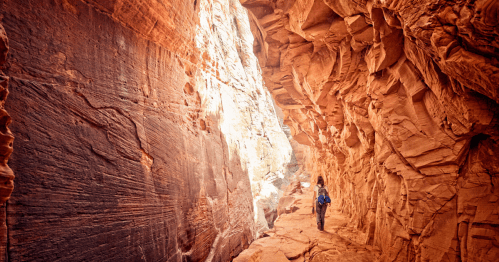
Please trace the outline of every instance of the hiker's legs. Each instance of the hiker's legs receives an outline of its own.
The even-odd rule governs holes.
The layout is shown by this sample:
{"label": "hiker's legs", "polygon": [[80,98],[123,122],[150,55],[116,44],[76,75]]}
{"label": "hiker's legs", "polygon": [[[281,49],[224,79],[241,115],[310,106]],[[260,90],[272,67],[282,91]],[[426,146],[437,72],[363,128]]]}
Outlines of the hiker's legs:
{"label": "hiker's legs", "polygon": [[325,205],[322,205],[322,209],[319,211],[321,211],[320,216],[321,229],[324,230],[325,220],[325,216],[327,208],[327,204],[323,204]]}
{"label": "hiker's legs", "polygon": [[320,205],[317,200],[315,203],[316,203],[316,221],[318,226],[318,230],[321,226],[321,222],[322,206],[324,205]]}

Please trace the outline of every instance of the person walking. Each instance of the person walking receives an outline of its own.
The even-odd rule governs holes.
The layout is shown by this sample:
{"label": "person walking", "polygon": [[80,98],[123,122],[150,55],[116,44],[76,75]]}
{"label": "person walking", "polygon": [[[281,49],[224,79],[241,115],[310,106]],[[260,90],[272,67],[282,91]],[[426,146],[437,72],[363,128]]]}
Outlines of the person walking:
{"label": "person walking", "polygon": [[[318,176],[317,183],[313,189],[314,193],[313,200],[313,205],[312,214],[316,213],[317,228],[321,231],[324,231],[325,217],[327,206],[331,204],[329,203],[324,202],[323,204],[319,203],[318,198],[320,195],[329,196],[328,191],[328,187],[324,185],[324,180],[322,176]],[[315,211],[314,209],[315,206]]]}

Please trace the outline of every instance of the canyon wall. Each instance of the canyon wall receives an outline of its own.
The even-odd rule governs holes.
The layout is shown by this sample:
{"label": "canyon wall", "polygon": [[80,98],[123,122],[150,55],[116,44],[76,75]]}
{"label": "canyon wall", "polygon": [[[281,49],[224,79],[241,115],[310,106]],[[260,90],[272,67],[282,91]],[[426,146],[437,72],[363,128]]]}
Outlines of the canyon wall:
{"label": "canyon wall", "polygon": [[[9,59],[3,70],[9,77],[10,97],[5,106],[14,120],[11,129],[16,138],[10,164],[16,176],[14,193],[6,205],[7,243],[2,244],[3,260],[20,261],[228,261],[240,252],[256,237],[260,229],[269,226],[264,215],[277,205],[277,197],[290,173],[287,166],[292,157],[291,147],[276,118],[270,94],[263,86],[257,60],[253,53],[253,41],[246,9],[237,1],[197,0],[192,1],[136,0],[4,0],[0,2],[0,16],[10,43]],[[1,124],[9,124],[8,117],[3,116]],[[0,30],[0,38],[5,44],[5,34]],[[5,51],[0,45],[2,63]]]}
{"label": "canyon wall", "polygon": [[278,106],[283,109],[284,123],[289,126],[295,141],[313,148],[306,156],[308,169],[315,178],[320,175],[324,176],[336,204],[349,216],[352,224],[367,233],[365,243],[381,249],[384,261],[496,261],[499,256],[499,117],[499,18],[499,2],[492,0],[462,1],[424,1],[390,0],[386,1],[312,0],[240,0],[251,11],[250,20],[255,40],[253,48],[262,68],[264,79]]}
{"label": "canyon wall", "polygon": [[[201,1],[199,14],[200,26],[197,30],[196,39],[196,47],[202,54],[202,74],[200,86],[214,86],[205,90],[198,90],[202,97],[208,97],[211,101],[201,106],[207,110],[219,111],[223,112],[220,128],[226,138],[230,153],[234,152],[239,157],[243,169],[247,171],[250,181],[254,207],[257,236],[271,226],[276,217],[278,200],[289,183],[289,177],[294,174],[294,168],[290,164],[294,155],[291,146],[276,114],[272,98],[269,92],[263,85],[263,81],[257,59],[253,53],[253,39],[246,9],[242,7],[237,0],[224,1]],[[222,109],[212,109],[218,106]]]}
{"label": "canyon wall", "polygon": [[3,73],[4,65],[6,64],[7,56],[9,49],[9,42],[5,30],[0,23],[0,258],[6,257],[7,237],[6,208],[5,203],[9,199],[14,187],[14,184],[13,180],[15,177],[11,168],[7,164],[8,161],[13,151],[13,142],[14,138],[12,133],[9,128],[11,121],[11,117],[5,109],[5,104],[9,91],[8,92],[9,77]]}

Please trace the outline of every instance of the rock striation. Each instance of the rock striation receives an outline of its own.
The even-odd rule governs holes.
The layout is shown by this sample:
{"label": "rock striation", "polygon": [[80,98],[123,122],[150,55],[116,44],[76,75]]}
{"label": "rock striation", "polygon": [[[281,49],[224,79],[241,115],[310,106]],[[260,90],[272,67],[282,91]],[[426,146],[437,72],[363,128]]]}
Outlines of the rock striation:
{"label": "rock striation", "polygon": [[240,0],[251,11],[250,20],[255,41],[253,48],[261,66],[265,83],[280,108],[295,140],[312,148],[306,156],[310,174],[324,176],[334,198],[356,227],[366,233],[365,243],[380,248],[384,261],[496,261],[499,256],[499,190],[497,186],[499,181],[499,94],[499,35],[498,2],[493,0],[467,1],[417,1],[279,0]]}
{"label": "rock striation", "polygon": [[[1,261],[230,261],[253,241],[261,228],[268,228],[264,207],[276,210],[279,195],[289,182],[292,149],[276,118],[270,93],[263,86],[257,60],[253,53],[253,39],[246,9],[236,0],[165,1],[161,0],[6,0],[0,2],[0,16],[10,41],[9,61],[3,71],[11,78],[7,85],[11,93],[5,107],[15,120],[11,127],[16,141],[10,164],[17,176],[16,188],[7,206],[8,244],[2,241]],[[12,145],[4,146],[4,137],[13,140],[5,126],[2,132],[0,159],[4,167]],[[4,63],[7,44],[4,31],[0,29],[0,62]],[[4,105],[7,83],[2,75],[0,107]],[[8,116],[1,108],[0,127],[10,124]],[[6,191],[0,191],[2,201],[9,197]],[[5,182],[11,189],[11,176]]]}

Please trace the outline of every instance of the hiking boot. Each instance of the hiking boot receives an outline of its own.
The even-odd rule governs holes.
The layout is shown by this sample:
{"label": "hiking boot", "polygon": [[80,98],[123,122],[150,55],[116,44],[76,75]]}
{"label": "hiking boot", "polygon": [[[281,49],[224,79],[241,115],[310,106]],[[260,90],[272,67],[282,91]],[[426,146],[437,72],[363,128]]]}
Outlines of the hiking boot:
{"label": "hiking boot", "polygon": [[321,224],[321,229],[319,230],[324,231],[324,224]]}
{"label": "hiking boot", "polygon": [[318,230],[321,230],[322,228],[320,221],[318,224],[317,222],[317,226]]}

